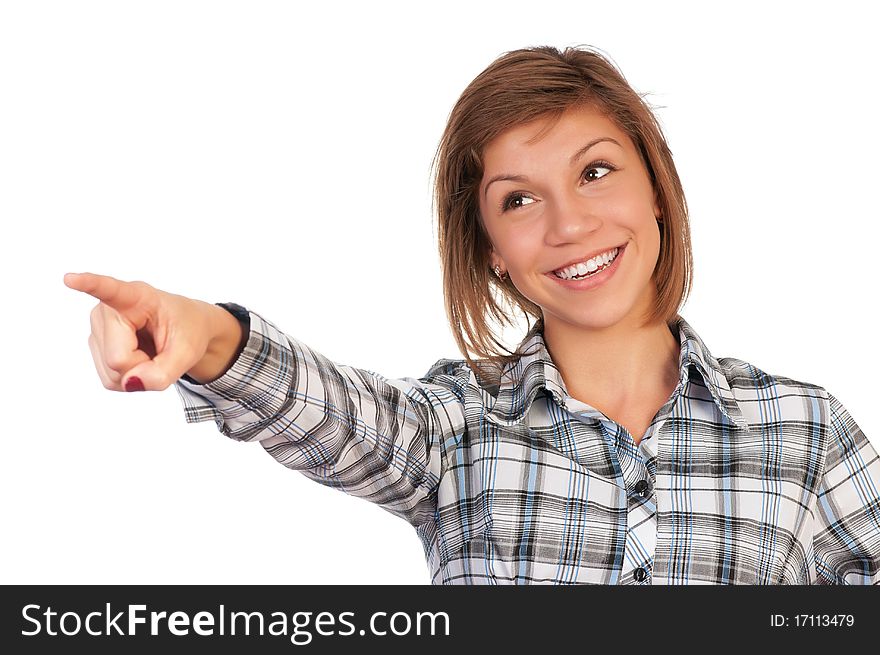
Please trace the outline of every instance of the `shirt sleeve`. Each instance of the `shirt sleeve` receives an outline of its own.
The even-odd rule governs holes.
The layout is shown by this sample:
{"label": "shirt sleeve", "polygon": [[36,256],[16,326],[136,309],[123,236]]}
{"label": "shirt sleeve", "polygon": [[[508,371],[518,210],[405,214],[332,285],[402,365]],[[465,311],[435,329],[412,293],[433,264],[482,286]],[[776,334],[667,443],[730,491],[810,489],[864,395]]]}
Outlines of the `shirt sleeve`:
{"label": "shirt sleeve", "polygon": [[224,375],[204,385],[182,378],[175,383],[187,423],[214,420],[220,432],[237,441],[258,442],[278,462],[320,483],[373,502],[417,527],[434,517],[436,506],[436,492],[442,472],[442,446],[446,439],[462,433],[465,426],[463,406],[455,387],[451,366],[434,366],[425,378],[387,379],[372,371],[336,364],[299,341],[282,333],[275,325],[250,311],[250,330],[244,348]]}
{"label": "shirt sleeve", "polygon": [[873,585],[880,584],[880,462],[876,451],[849,413],[835,397],[829,393],[829,439],[824,471],[817,493],[816,530],[813,541],[818,584]]}

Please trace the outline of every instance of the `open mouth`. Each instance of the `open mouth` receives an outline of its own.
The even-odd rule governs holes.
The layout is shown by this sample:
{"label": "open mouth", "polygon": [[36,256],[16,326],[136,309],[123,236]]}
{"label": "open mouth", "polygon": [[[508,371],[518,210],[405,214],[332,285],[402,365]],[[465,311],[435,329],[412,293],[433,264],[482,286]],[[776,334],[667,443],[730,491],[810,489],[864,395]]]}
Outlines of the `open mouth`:
{"label": "open mouth", "polygon": [[621,253],[625,246],[619,246],[599,256],[581,263],[561,269],[553,271],[552,275],[563,280],[583,280],[598,274],[610,267]]}

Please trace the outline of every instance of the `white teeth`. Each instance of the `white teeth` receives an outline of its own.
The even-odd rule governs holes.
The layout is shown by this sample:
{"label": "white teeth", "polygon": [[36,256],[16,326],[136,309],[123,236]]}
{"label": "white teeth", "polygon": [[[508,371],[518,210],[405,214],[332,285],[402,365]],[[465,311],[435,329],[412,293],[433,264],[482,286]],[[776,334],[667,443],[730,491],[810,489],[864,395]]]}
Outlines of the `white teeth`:
{"label": "white teeth", "polygon": [[613,261],[619,252],[619,248],[615,248],[610,251],[599,255],[591,259],[555,272],[555,275],[563,279],[570,279],[577,276],[583,276],[596,271],[601,267],[605,267]]}

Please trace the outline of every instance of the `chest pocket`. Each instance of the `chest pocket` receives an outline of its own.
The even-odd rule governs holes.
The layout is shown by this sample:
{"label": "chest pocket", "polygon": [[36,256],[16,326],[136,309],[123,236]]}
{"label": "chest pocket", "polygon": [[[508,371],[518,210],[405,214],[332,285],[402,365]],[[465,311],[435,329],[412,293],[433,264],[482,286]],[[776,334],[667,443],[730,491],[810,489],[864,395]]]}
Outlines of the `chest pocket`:
{"label": "chest pocket", "polygon": [[[538,462],[527,460],[516,462],[509,460],[498,467],[498,483],[490,495],[489,510],[490,521],[488,536],[498,561],[507,563],[506,577],[528,583],[549,583],[604,582],[614,569],[619,568],[624,553],[626,520],[625,509],[617,510],[621,498],[620,489],[611,481],[598,477],[565,457],[549,452],[541,455]],[[507,480],[532,481],[519,488],[502,484],[502,477]],[[496,575],[503,574],[496,565]]]}
{"label": "chest pocket", "polygon": [[[495,428],[483,431],[483,440],[472,444],[462,443],[467,452],[459,452],[457,473],[441,483],[440,516],[440,549],[444,564],[456,558],[465,558],[474,563],[480,558],[486,559],[485,568],[497,582],[528,583],[550,583],[603,582],[622,561],[625,542],[625,498],[613,480],[597,475],[559,451],[554,445],[539,437],[529,428],[520,425],[509,428]],[[450,505],[443,502],[443,495],[456,501]]]}

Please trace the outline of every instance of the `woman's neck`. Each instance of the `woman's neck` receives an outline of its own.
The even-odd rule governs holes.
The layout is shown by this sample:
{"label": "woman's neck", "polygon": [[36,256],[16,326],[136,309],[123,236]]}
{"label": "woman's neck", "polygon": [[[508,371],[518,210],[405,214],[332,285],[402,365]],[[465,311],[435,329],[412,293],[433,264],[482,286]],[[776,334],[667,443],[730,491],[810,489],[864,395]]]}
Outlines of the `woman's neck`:
{"label": "woman's neck", "polygon": [[666,398],[677,385],[680,348],[678,336],[672,332],[672,328],[663,322],[642,326],[635,320],[625,319],[617,324],[599,329],[590,329],[557,320],[545,321],[544,337],[549,353],[560,372],[570,395],[589,404],[614,411],[659,398]]}

